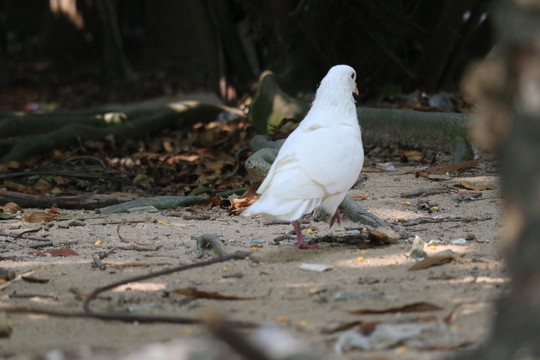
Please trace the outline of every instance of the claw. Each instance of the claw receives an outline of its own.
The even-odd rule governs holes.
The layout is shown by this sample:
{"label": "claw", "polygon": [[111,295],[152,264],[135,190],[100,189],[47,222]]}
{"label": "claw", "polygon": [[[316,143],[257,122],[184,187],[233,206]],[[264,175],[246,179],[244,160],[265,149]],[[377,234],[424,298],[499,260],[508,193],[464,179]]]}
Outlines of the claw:
{"label": "claw", "polygon": [[332,218],[330,223],[330,227],[332,227],[335,222],[336,220],[339,226],[340,224],[341,226],[341,221],[339,208],[338,208]]}
{"label": "claw", "polygon": [[321,244],[309,244],[305,242],[302,235],[301,228],[299,221],[293,221],[292,224],[294,228],[297,239],[297,243],[294,248],[295,250],[300,249],[317,249],[321,248]]}

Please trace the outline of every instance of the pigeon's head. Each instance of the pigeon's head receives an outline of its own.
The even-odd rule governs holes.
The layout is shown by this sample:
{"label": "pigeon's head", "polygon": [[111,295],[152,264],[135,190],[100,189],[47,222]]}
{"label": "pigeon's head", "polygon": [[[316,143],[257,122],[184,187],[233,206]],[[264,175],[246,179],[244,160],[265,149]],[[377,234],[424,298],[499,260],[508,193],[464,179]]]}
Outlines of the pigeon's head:
{"label": "pigeon's head", "polygon": [[332,98],[336,96],[340,98],[351,99],[353,93],[358,95],[358,90],[356,84],[356,73],[354,69],[347,65],[337,65],[332,67],[324,78],[323,78],[317,91],[316,98]]}

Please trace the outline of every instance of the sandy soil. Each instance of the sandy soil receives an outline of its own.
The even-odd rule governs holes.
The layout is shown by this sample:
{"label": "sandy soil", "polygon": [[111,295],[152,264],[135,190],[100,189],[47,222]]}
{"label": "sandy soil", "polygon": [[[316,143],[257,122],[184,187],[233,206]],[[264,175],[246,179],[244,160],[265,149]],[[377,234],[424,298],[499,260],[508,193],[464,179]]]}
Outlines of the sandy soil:
{"label": "sandy soil", "polygon": [[[20,274],[33,270],[32,278],[49,280],[45,283],[15,281],[0,291],[0,306],[25,306],[82,312],[82,301],[69,289],[76,288],[86,295],[98,287],[139,274],[197,261],[196,237],[208,233],[218,234],[228,252],[248,250],[257,245],[254,257],[259,261],[240,260],[204,267],[127,285],[102,294],[92,305],[96,310],[113,312],[154,313],[182,316],[199,316],[214,308],[230,319],[273,324],[297,342],[295,351],[310,354],[312,359],[438,359],[475,348],[485,340],[489,333],[494,301],[506,291],[508,281],[501,255],[498,233],[501,201],[499,190],[485,190],[477,200],[456,202],[451,196],[457,194],[456,180],[466,180],[475,184],[498,184],[493,162],[481,160],[478,167],[460,174],[458,178],[443,177],[443,181],[435,182],[409,174],[399,175],[412,167],[396,163],[396,171],[367,174],[367,179],[349,192],[354,196],[365,196],[366,200],[358,200],[363,207],[393,224],[406,220],[430,217],[471,218],[479,221],[445,221],[402,227],[412,236],[417,235],[426,241],[438,239],[439,244],[425,249],[428,254],[450,249],[457,254],[452,262],[418,271],[407,271],[412,264],[407,258],[412,242],[404,238],[393,245],[361,248],[356,244],[344,244],[339,240],[363,227],[345,218],[341,226],[330,229],[327,223],[311,220],[305,224],[307,238],[333,234],[335,242],[323,244],[321,250],[292,251],[293,239],[275,245],[274,239],[292,231],[291,225],[265,225],[262,219],[251,219],[230,215],[224,210],[209,210],[207,220],[185,219],[179,211],[139,212],[106,216],[73,211],[74,218],[47,224],[25,223],[15,219],[0,221],[1,232],[13,233],[40,228],[37,232],[25,234],[52,241],[54,249],[73,248],[79,256],[60,257],[42,256],[30,253],[34,240],[0,237],[0,268],[10,269]],[[69,319],[35,315],[7,314],[14,330],[9,338],[0,338],[0,358],[13,359],[45,358],[50,359],[105,359],[124,358],[227,359],[234,358],[225,346],[210,337],[203,326],[108,322],[92,319]],[[342,332],[324,332],[353,321],[372,322],[418,322],[419,317],[429,315],[442,319],[450,314],[453,337],[445,343],[419,350],[402,346],[376,351],[348,350],[342,355],[335,354],[334,345]],[[120,233],[127,238],[137,238],[139,246],[158,247],[155,251],[118,250],[103,260],[108,265],[104,271],[93,266],[92,254],[112,246],[123,245],[117,234],[118,222],[124,222]],[[427,302],[440,306],[442,310],[425,313],[389,313],[365,315],[351,315],[344,310],[383,309],[415,303]],[[415,206],[419,198],[403,199],[400,194],[414,189],[435,187],[442,184],[452,187],[450,192],[421,198],[437,209],[430,213]],[[163,294],[169,289],[193,286],[199,290],[242,297],[256,297],[252,300],[189,299],[178,293]],[[333,269],[321,273],[299,269],[302,263],[330,265]],[[450,245],[451,240],[467,238],[466,245]],[[215,256],[211,250],[206,250],[203,260]],[[187,352],[206,354],[198,357],[183,355]],[[161,347],[147,348],[150,343],[159,343]],[[282,340],[269,340],[276,347]],[[136,267],[132,263],[147,265]]]}

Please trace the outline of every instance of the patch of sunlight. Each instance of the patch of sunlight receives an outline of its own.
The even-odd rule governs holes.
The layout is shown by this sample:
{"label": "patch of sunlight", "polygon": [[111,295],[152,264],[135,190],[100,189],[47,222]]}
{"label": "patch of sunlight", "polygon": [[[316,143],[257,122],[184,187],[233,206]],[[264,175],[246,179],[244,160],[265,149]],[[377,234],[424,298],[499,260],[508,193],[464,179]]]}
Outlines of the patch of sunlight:
{"label": "patch of sunlight", "polygon": [[163,290],[167,287],[165,283],[154,283],[150,282],[148,283],[129,283],[124,285],[118,286],[119,287],[113,289],[112,291],[117,292],[123,292],[129,290],[144,291],[153,292]]}
{"label": "patch of sunlight", "polygon": [[30,297],[29,300],[33,303],[44,305],[53,305],[58,304],[58,299],[52,298],[46,298],[38,296],[33,296],[35,297]]}
{"label": "patch of sunlight", "polygon": [[201,104],[197,101],[189,100],[184,101],[170,104],[169,103],[169,107],[174,110],[180,112],[184,111],[188,109],[193,108]]}
{"label": "patch of sunlight", "polygon": [[471,276],[467,276],[462,278],[456,279],[446,280],[447,282],[452,283],[474,283],[495,284],[504,284],[509,282],[511,278],[505,277],[487,277],[483,276],[475,277]]}
{"label": "patch of sunlight", "polygon": [[358,257],[352,257],[348,259],[337,261],[332,265],[336,267],[349,268],[376,267],[383,266],[396,265],[400,265],[407,264],[407,258],[406,254],[402,253],[397,253],[384,256],[369,257],[369,255],[363,256],[363,261],[358,261]]}
{"label": "patch of sunlight", "polygon": [[318,286],[322,285],[319,283],[315,283],[313,282],[309,283],[303,282],[305,283],[288,283],[287,282],[286,287],[291,288],[303,288],[308,287]]}

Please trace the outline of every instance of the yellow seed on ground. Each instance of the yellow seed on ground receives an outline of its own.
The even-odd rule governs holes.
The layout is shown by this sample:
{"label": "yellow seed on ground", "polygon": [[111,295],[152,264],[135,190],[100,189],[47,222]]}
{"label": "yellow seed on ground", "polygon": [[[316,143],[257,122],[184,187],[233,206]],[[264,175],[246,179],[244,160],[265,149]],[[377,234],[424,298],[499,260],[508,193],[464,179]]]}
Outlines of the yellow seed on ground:
{"label": "yellow seed on ground", "polygon": [[250,250],[254,251],[258,251],[259,250],[258,247],[254,246],[250,248],[252,249]]}
{"label": "yellow seed on ground", "polygon": [[309,228],[305,231],[309,234],[310,234],[314,231],[310,228]]}
{"label": "yellow seed on ground", "polygon": [[453,330],[457,330],[458,328],[458,324],[456,323],[452,323],[450,326],[451,329]]}
{"label": "yellow seed on ground", "polygon": [[160,220],[159,222],[163,224],[166,224],[168,222],[165,220]]}
{"label": "yellow seed on ground", "polygon": [[407,201],[402,201],[401,204],[404,205],[409,205],[409,202]]}
{"label": "yellow seed on ground", "polygon": [[403,220],[403,217],[399,216],[397,216],[397,220],[399,221]]}
{"label": "yellow seed on ground", "polygon": [[228,271],[228,268],[226,267],[222,267],[222,269],[220,270],[224,271]]}
{"label": "yellow seed on ground", "polygon": [[361,249],[360,254],[367,254],[367,251],[366,250],[362,250]]}
{"label": "yellow seed on ground", "polygon": [[363,262],[364,260],[364,258],[362,257],[357,257],[356,260],[356,262]]}
{"label": "yellow seed on ground", "polygon": [[276,319],[277,322],[284,323],[288,323],[289,321],[288,317],[284,316],[278,316]]}
{"label": "yellow seed on ground", "polygon": [[407,346],[401,346],[397,348],[396,347],[395,353],[397,354],[401,354],[399,355],[406,353],[408,350]]}
{"label": "yellow seed on ground", "polygon": [[430,245],[430,250],[435,250],[438,248],[434,245]]}
{"label": "yellow seed on ground", "polygon": [[307,321],[303,320],[302,320],[298,322],[298,327],[301,328],[306,328],[308,324]]}
{"label": "yellow seed on ground", "polygon": [[439,209],[439,207],[437,206],[433,206],[432,209],[434,211],[438,211]]}
{"label": "yellow seed on ground", "polygon": [[104,242],[103,241],[98,239],[98,240],[95,241],[95,245],[100,245]]}

